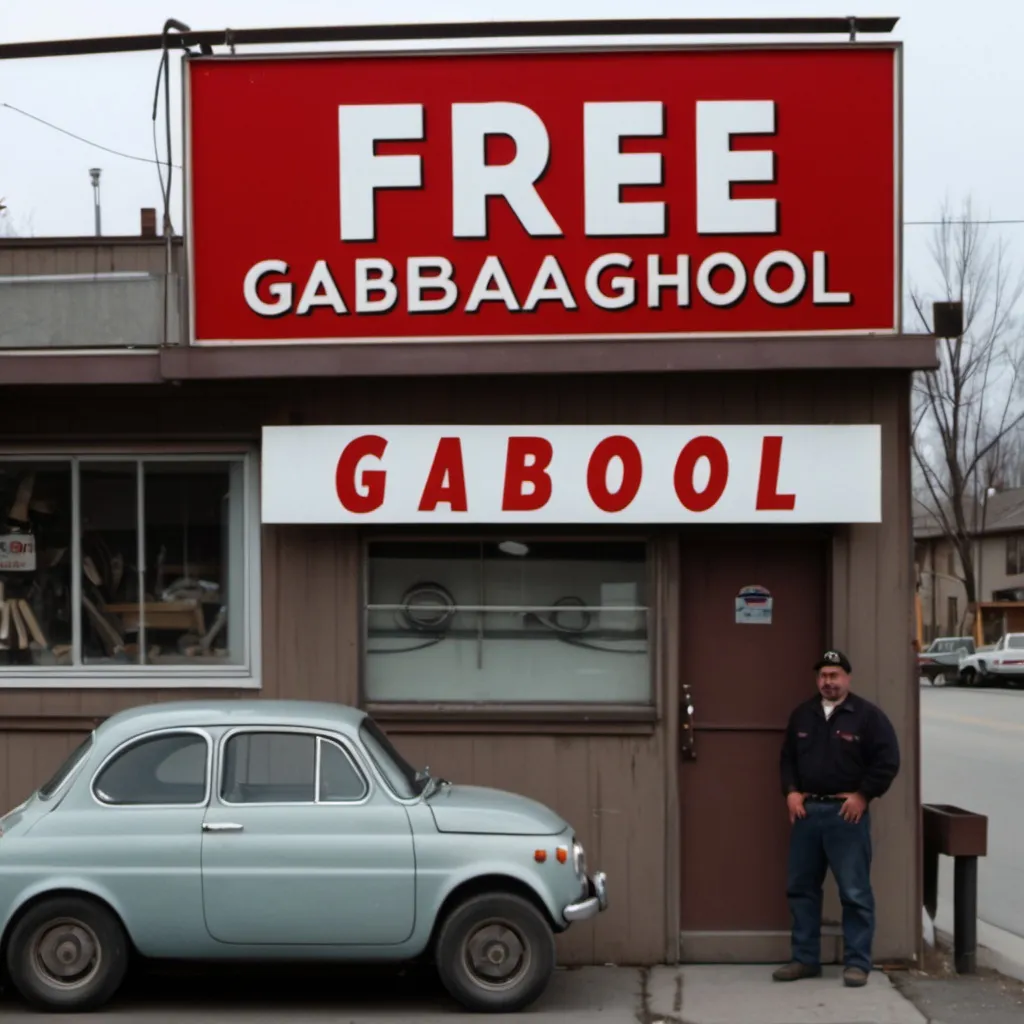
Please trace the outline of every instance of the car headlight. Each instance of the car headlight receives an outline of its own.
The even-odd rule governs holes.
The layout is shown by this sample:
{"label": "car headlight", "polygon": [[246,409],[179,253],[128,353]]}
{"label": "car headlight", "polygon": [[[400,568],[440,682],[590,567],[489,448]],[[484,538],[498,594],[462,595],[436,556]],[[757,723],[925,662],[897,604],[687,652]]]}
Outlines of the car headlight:
{"label": "car headlight", "polygon": [[581,877],[585,877],[587,868],[586,855],[583,846],[574,837],[573,844],[573,865],[575,873]]}

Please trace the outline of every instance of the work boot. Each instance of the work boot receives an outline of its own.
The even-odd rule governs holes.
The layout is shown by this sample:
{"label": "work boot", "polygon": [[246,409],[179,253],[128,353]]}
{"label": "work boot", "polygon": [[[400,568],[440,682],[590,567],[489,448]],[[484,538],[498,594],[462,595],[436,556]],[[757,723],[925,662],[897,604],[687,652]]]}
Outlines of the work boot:
{"label": "work boot", "polygon": [[815,967],[797,961],[793,961],[777,969],[772,976],[775,981],[785,982],[820,976],[821,972],[821,966]]}
{"label": "work boot", "polygon": [[848,987],[861,987],[867,984],[868,978],[868,974],[863,969],[853,966],[844,968],[843,977],[844,985]]}

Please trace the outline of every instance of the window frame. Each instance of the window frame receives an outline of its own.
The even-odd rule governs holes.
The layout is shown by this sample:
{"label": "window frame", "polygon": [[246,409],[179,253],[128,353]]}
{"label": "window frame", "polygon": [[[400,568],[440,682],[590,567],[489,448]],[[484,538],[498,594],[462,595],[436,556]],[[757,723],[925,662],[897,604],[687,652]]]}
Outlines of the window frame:
{"label": "window frame", "polygon": [[[359,577],[358,705],[378,722],[436,720],[558,722],[579,722],[582,717],[600,727],[600,723],[632,725],[645,732],[660,718],[661,611],[658,596],[658,583],[661,572],[656,534],[633,530],[607,529],[562,530],[524,523],[495,528],[446,526],[423,530],[379,528],[361,531],[359,550],[361,565]],[[371,699],[367,691],[367,647],[371,546],[381,543],[408,544],[492,543],[500,539],[513,539],[527,543],[595,544],[610,541],[643,545],[645,580],[648,594],[646,618],[648,652],[648,676],[647,699],[643,702],[559,701],[546,702],[466,701],[383,701]]]}
{"label": "window frame", "polygon": [[[109,811],[116,811],[188,809],[195,810],[208,807],[211,798],[214,761],[213,756],[213,738],[207,730],[200,727],[186,726],[168,726],[138,734],[125,740],[105,757],[93,772],[89,782],[89,795],[96,806]],[[96,791],[97,781],[104,770],[119,756],[131,748],[161,737],[178,735],[189,734],[200,736],[206,744],[205,777],[204,799],[198,803],[137,804],[111,803],[100,798]]]}
{"label": "window frame", "polygon": [[[68,791],[73,781],[80,773],[94,751],[96,746],[96,729],[89,731],[86,735],[53,772],[48,779],[36,789],[35,794],[40,802],[48,804],[52,802],[56,805],[61,794]],[[43,790],[53,779],[57,777],[59,772],[63,772],[56,786],[48,793],[44,795]],[[81,751],[82,753],[74,762],[69,770],[65,770],[73,757]]]}
{"label": "window frame", "polygon": [[1024,566],[1021,565],[1022,543],[1021,535],[1016,533],[1008,533],[1005,542],[1006,547],[1005,554],[1005,575],[1009,577],[1021,575],[1024,571]]}
{"label": "window frame", "polygon": [[[241,810],[251,808],[278,808],[360,806],[369,802],[373,795],[371,775],[362,765],[349,740],[340,734],[328,730],[302,726],[288,725],[261,724],[237,726],[225,732],[219,740],[216,761],[216,797],[219,805],[228,808]],[[249,735],[262,733],[308,735],[314,739],[314,758],[313,801],[281,801],[237,802],[226,799],[224,795],[226,747],[232,738],[241,734]],[[319,795],[320,771],[320,745],[322,741],[332,743],[340,749],[364,784],[364,793],[359,799],[347,800],[320,800]]]}
{"label": "window frame", "polygon": [[[93,689],[116,690],[179,689],[260,689],[262,685],[262,595],[259,448],[253,445],[162,445],[127,443],[119,445],[78,445],[62,447],[5,446],[0,452],[0,461],[37,463],[50,462],[68,464],[71,477],[70,597],[72,618],[72,657],[76,663],[62,666],[0,666],[0,691],[22,689]],[[244,598],[242,658],[239,664],[211,665],[81,665],[82,639],[82,563],[80,477],[75,464],[104,462],[117,463],[136,461],[173,463],[235,461],[242,464],[242,494]],[[140,518],[145,512],[145,492],[140,487],[136,496]]]}

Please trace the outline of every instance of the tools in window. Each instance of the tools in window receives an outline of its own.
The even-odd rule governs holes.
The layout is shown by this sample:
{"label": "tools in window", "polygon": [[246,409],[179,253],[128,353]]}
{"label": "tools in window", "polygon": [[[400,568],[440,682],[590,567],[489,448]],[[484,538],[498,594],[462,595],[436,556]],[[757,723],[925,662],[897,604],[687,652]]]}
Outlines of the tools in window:
{"label": "tools in window", "polygon": [[46,650],[49,646],[47,639],[30,604],[23,598],[6,598],[4,584],[0,581],[0,648],[7,649],[14,647],[20,650],[28,650],[31,644],[38,650]]}

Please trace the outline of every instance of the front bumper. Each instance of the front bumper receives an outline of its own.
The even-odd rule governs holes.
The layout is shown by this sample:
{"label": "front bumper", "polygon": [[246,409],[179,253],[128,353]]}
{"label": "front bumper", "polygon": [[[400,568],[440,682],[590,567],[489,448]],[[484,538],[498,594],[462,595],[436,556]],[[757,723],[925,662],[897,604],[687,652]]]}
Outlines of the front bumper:
{"label": "front bumper", "polygon": [[607,880],[606,875],[602,870],[587,878],[588,894],[586,898],[565,907],[563,911],[563,918],[570,923],[589,919],[606,910],[608,905]]}

